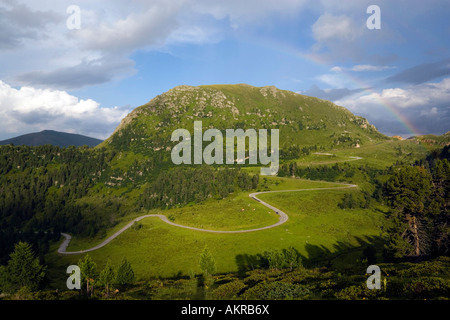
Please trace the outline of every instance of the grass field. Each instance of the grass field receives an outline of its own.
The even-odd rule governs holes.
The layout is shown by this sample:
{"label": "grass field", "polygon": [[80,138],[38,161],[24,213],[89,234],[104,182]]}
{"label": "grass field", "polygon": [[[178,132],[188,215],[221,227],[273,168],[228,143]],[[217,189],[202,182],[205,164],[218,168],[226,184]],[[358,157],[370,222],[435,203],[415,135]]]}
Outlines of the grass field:
{"label": "grass field", "polygon": [[[167,224],[157,218],[147,218],[140,221],[140,228],[130,228],[103,248],[89,253],[101,269],[109,258],[117,266],[124,256],[130,261],[138,279],[146,279],[154,277],[167,277],[199,273],[199,256],[205,245],[209,247],[216,261],[218,273],[237,271],[237,255],[256,255],[272,249],[285,249],[292,246],[307,260],[322,260],[333,254],[339,255],[350,249],[374,242],[380,234],[383,212],[375,208],[343,210],[337,206],[346,192],[360,192],[356,189],[350,189],[277,193],[258,195],[261,199],[281,209],[289,215],[289,220],[281,226],[266,230],[239,234],[216,234],[179,228]],[[237,230],[272,224],[277,220],[277,216],[261,205],[248,197],[248,193],[242,193],[224,200],[212,200],[204,204],[163,211],[167,216],[174,215],[176,223],[208,228]],[[77,263],[83,255],[63,256],[56,254],[56,249],[59,244],[55,244],[46,258],[50,268],[55,285],[64,287],[66,278],[65,271],[68,265]],[[306,189],[338,186],[340,184],[296,179],[269,177],[266,182],[267,189],[274,190]],[[98,244],[102,239],[74,239],[67,251],[86,249]],[[107,236],[141,213],[131,216],[111,230],[107,231]],[[357,260],[359,253],[350,257]]]}
{"label": "grass field", "polygon": [[[403,161],[407,162],[424,157],[433,148],[423,143],[418,143],[412,140],[388,140],[374,144],[367,144],[357,148],[338,149],[321,152],[315,152],[301,158],[295,160],[297,164],[302,166],[313,165],[331,165],[334,163],[353,161],[359,165],[369,165],[375,168],[384,168],[393,164],[397,161]],[[362,159],[355,160],[350,157],[358,157]]]}

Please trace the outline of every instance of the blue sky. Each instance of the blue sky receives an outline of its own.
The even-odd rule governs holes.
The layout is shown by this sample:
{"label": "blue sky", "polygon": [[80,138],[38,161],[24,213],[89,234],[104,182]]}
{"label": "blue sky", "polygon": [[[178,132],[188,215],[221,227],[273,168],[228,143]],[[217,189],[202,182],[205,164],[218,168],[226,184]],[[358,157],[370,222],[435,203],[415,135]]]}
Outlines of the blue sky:
{"label": "blue sky", "polygon": [[[256,86],[273,85],[280,88],[333,101],[366,118],[382,132],[389,135],[440,134],[450,130],[450,27],[448,21],[450,2],[443,0],[420,1],[414,0],[367,1],[363,0],[280,0],[276,1],[236,0],[190,0],[46,1],[0,0],[0,139],[45,129],[79,133],[104,139],[109,136],[124,116],[134,108],[147,102],[156,96],[178,85],[189,85],[246,83]],[[371,15],[366,12],[370,4],[380,7],[381,29],[368,30],[366,22]],[[67,20],[79,17],[80,28],[68,29]],[[79,14],[67,10],[71,4],[80,9]]]}

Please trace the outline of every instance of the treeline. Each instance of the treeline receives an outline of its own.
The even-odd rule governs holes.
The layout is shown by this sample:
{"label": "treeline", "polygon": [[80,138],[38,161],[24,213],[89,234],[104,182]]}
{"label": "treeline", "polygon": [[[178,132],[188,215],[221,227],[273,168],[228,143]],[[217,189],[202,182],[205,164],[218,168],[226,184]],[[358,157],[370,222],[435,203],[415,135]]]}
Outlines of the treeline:
{"label": "treeline", "polygon": [[364,174],[369,180],[373,180],[379,176],[387,173],[389,169],[378,169],[365,165],[356,166],[345,162],[341,163],[336,163],[332,165],[304,166],[298,166],[296,162],[290,162],[281,165],[277,176],[284,177],[294,176],[306,179],[317,180],[336,181],[340,176],[344,179],[352,178],[357,172]]}
{"label": "treeline", "polygon": [[300,158],[298,157],[309,155],[311,151],[317,151],[318,149],[317,145],[311,146],[300,147],[296,145],[291,145],[289,146],[282,146],[284,147],[279,150],[279,153],[280,159],[285,160],[290,160]]}
{"label": "treeline", "polygon": [[199,167],[176,167],[166,171],[162,171],[153,183],[146,188],[141,198],[140,204],[147,209],[158,208],[170,208],[185,205],[189,203],[198,203],[209,198],[221,199],[226,198],[229,194],[239,190],[249,190],[257,188],[259,181],[259,175],[256,174],[252,176],[237,168],[223,168],[215,169],[207,165]]}
{"label": "treeline", "polygon": [[79,204],[75,201],[86,195],[89,189],[106,176],[109,164],[115,155],[114,151],[70,147],[64,148],[49,145],[34,147],[9,145],[0,147],[0,243],[0,262],[4,262],[7,254],[12,250],[14,243],[21,241],[29,241],[40,255],[48,249],[48,241],[58,239],[61,231],[67,231],[79,234],[92,235],[102,228],[109,219],[104,219],[105,206],[116,210],[118,203],[106,203],[102,209],[97,205]]}

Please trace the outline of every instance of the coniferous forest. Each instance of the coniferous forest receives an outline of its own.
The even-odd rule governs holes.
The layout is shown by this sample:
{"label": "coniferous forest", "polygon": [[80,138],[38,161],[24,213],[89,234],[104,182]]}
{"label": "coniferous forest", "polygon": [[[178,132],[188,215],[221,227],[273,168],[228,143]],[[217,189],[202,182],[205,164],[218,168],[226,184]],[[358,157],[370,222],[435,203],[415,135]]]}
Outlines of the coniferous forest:
{"label": "coniferous forest", "polygon": [[[68,232],[75,235],[92,237],[115,225],[115,217],[143,207],[148,209],[159,208],[165,209],[190,203],[198,203],[208,198],[222,199],[237,190],[246,190],[255,189],[259,179],[258,175],[251,176],[235,168],[223,168],[219,170],[207,166],[188,168],[174,168],[170,170],[159,170],[159,174],[145,174],[147,162],[140,164],[134,161],[128,171],[111,168],[111,162],[115,155],[115,151],[103,149],[77,148],[73,147],[63,148],[47,145],[35,147],[9,145],[0,147],[0,238],[2,245],[0,249],[0,260],[3,264],[18,241],[26,241],[32,244],[37,253],[41,256],[48,251],[48,242],[60,239],[60,232]],[[120,197],[105,197],[106,189],[125,187],[127,193],[139,183],[147,185],[137,201],[129,201],[127,208],[123,208],[123,202]],[[101,193],[102,200],[94,203],[79,202],[95,185],[102,186],[102,190],[90,191],[96,194]]]}

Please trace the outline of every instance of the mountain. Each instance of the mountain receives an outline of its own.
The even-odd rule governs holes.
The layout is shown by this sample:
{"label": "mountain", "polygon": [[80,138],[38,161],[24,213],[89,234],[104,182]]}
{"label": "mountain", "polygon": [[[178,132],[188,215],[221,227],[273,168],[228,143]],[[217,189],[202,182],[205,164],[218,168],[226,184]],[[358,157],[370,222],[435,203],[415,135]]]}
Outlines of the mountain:
{"label": "mountain", "polygon": [[61,147],[76,146],[76,147],[86,145],[90,147],[96,146],[102,142],[102,140],[97,139],[81,135],[54,131],[52,130],[44,130],[40,132],[27,134],[12,138],[6,140],[0,141],[0,145],[6,145],[10,144],[19,145],[36,146],[48,144]]}
{"label": "mountain", "polygon": [[171,134],[175,129],[184,128],[193,134],[194,121],[202,121],[203,130],[214,128],[221,130],[230,129],[280,129],[280,160],[299,157],[305,151],[345,147],[358,147],[365,144],[375,143],[389,138],[382,134],[364,118],[354,115],[346,109],[331,102],[276,88],[272,86],[256,87],[244,84],[231,85],[178,86],[156,97],[146,104],[135,109],[123,119],[112,135],[100,145],[123,151],[130,151],[147,155],[158,155],[161,161],[168,160],[171,148],[176,144],[170,140]]}
{"label": "mountain", "polygon": [[446,146],[450,145],[450,131],[438,136],[436,135],[431,135],[433,134],[418,136],[414,136],[408,139],[418,142],[420,142],[433,146]]}

